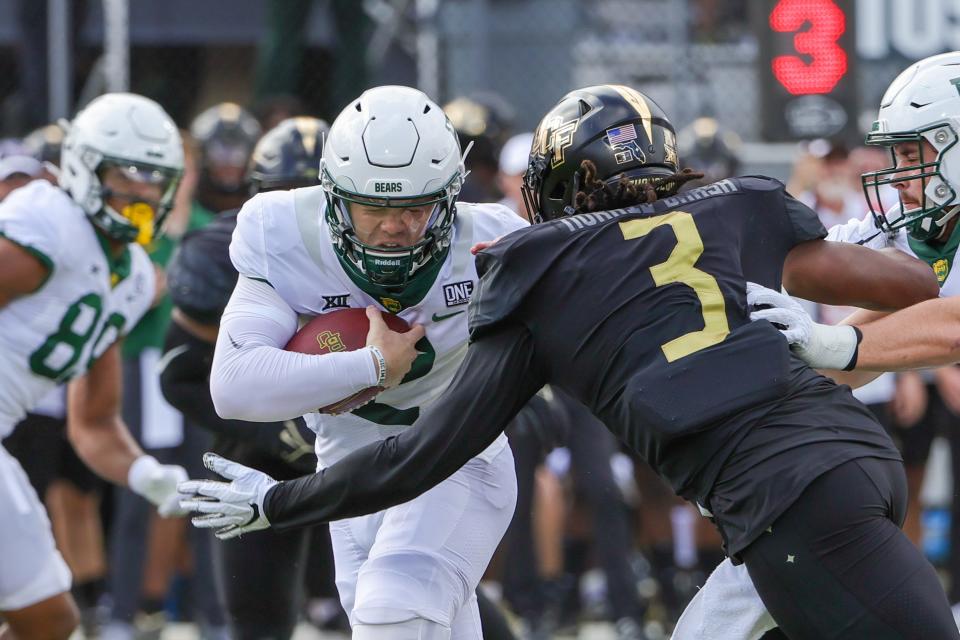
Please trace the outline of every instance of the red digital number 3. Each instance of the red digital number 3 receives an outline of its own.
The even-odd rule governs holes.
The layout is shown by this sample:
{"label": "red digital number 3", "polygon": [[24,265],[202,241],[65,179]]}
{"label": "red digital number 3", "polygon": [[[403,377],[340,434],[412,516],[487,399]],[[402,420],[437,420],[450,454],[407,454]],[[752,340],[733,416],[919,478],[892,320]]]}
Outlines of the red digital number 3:
{"label": "red digital number 3", "polygon": [[793,55],[776,56],[772,62],[772,69],[775,76],[788,92],[795,95],[830,93],[847,71],[847,53],[836,43],[845,30],[846,15],[832,0],[779,0],[769,17],[769,24],[774,31],[784,33],[796,32],[809,22],[809,29],[795,34],[793,40],[796,53],[811,57],[809,63],[799,56]]}

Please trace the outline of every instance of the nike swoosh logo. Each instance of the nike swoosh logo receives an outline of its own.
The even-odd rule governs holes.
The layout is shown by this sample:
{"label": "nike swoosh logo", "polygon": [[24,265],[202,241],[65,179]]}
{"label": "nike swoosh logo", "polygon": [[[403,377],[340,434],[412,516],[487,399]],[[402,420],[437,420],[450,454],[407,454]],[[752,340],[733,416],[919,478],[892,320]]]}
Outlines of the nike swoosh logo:
{"label": "nike swoosh logo", "polygon": [[243,348],[243,345],[235,341],[229,333],[227,334],[231,344],[234,348],[239,350]]}
{"label": "nike swoosh logo", "polygon": [[156,371],[158,374],[162,374],[171,361],[183,353],[189,350],[189,346],[185,344],[181,344],[165,353],[161,359],[156,363]]}
{"label": "nike swoosh logo", "polygon": [[441,315],[434,313],[432,317],[432,322],[439,322],[456,316],[465,312],[465,309],[460,311],[454,312],[449,314]]}

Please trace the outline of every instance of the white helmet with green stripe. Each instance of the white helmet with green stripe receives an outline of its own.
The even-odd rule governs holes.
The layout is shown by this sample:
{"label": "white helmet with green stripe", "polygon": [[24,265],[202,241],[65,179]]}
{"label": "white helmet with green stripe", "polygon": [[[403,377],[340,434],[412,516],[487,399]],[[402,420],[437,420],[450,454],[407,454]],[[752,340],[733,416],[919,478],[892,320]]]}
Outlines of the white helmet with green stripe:
{"label": "white helmet with green stripe", "polygon": [[[466,173],[456,132],[443,110],[419,90],[401,86],[382,86],[367,91],[347,106],[333,123],[325,143],[321,163],[321,184],[327,199],[326,215],[335,248],[346,268],[375,285],[402,290],[426,266],[444,258],[449,247],[456,212],[455,203]],[[350,213],[349,202],[386,207],[433,206],[423,237],[411,247],[383,247],[366,244],[357,238]]]}
{"label": "white helmet with green stripe", "polygon": [[[140,95],[125,93],[111,93],[100,96],[91,102],[70,122],[60,122],[66,131],[62,147],[59,184],[106,235],[119,241],[147,243],[161,226],[172,205],[184,164],[182,140],[172,119],[156,102]],[[110,166],[119,167],[131,180],[160,184],[163,194],[159,202],[138,204],[147,206],[126,207],[120,212],[106,202],[111,195],[100,182],[103,171]]]}
{"label": "white helmet with green stripe", "polygon": [[[890,148],[893,162],[889,168],[862,174],[863,187],[878,225],[889,232],[905,227],[911,236],[919,240],[928,240],[940,236],[947,224],[960,210],[960,68],[960,52],[950,52],[921,60],[903,71],[890,85],[882,98],[878,116],[866,138],[866,144]],[[923,180],[922,199],[918,206],[905,207],[903,203],[887,212],[880,210],[879,186],[902,183],[910,180]],[[918,160],[914,163],[898,166],[893,151],[896,144],[919,142]],[[934,148],[934,155],[924,151],[923,140]]]}

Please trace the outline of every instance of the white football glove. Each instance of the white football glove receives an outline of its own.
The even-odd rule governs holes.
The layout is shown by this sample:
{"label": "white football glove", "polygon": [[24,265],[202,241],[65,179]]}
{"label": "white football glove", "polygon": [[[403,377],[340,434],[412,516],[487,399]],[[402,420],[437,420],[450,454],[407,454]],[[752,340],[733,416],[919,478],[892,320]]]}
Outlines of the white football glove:
{"label": "white football glove", "polygon": [[268,528],[270,524],[264,513],[263,504],[267,491],[278,482],[264,473],[208,452],[203,455],[204,466],[231,481],[191,480],[180,483],[178,491],[189,496],[179,502],[182,509],[203,514],[192,518],[193,526],[200,528],[216,528],[215,536],[222,540],[234,538],[248,532]]}
{"label": "white football glove", "polygon": [[161,517],[176,517],[186,515],[187,511],[181,509],[179,503],[182,497],[177,490],[178,484],[187,479],[188,475],[184,468],[178,465],[162,465],[153,457],[149,455],[142,455],[136,459],[129,468],[127,482],[130,489],[156,506]]}
{"label": "white football glove", "polygon": [[851,326],[844,325],[834,326],[815,323],[800,304],[787,295],[748,281],[747,286],[747,299],[751,321],[766,320],[774,324],[786,338],[794,353],[812,367],[820,369],[847,370],[854,365],[860,338],[858,332]]}

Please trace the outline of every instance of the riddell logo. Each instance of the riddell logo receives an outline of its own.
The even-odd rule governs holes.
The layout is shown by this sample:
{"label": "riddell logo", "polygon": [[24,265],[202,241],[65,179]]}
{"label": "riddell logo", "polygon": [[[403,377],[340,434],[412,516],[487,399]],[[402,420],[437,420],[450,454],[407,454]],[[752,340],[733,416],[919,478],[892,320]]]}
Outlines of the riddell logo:
{"label": "riddell logo", "polygon": [[402,193],[403,187],[401,182],[376,182],[374,186],[375,193]]}

